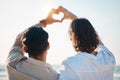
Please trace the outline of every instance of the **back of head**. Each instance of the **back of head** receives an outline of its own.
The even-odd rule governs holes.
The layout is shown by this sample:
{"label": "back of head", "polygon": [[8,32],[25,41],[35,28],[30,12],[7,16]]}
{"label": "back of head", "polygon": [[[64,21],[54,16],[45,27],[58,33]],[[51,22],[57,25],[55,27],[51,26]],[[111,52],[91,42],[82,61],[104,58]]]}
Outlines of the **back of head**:
{"label": "back of head", "polygon": [[91,53],[97,46],[99,43],[99,39],[97,34],[91,23],[86,19],[85,18],[82,18],[78,19],[73,20],[72,24],[71,22],[70,30],[71,28],[70,34],[74,35],[73,36],[72,39],[73,37],[72,41],[74,45],[73,45],[76,51],[79,51]]}
{"label": "back of head", "polygon": [[42,55],[45,50],[47,49],[48,45],[48,33],[41,28],[39,27],[30,27],[24,36],[25,38],[24,43],[23,41],[24,44],[27,48],[27,52],[29,55],[30,56],[34,56],[35,57],[39,55]]}

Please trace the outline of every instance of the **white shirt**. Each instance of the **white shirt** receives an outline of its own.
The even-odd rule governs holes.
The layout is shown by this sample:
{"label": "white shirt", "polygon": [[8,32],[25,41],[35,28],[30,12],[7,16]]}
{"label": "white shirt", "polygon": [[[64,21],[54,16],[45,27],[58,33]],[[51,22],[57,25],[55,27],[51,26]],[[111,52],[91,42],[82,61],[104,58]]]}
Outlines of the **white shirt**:
{"label": "white shirt", "polygon": [[80,52],[78,53],[74,56],[70,57],[63,62],[63,68],[64,66],[63,70],[60,71],[61,75],[60,74],[59,80],[113,80],[113,75],[115,63],[115,59],[112,53],[103,45],[99,45],[98,48],[97,54],[95,57],[95,55],[84,52]]}
{"label": "white shirt", "polygon": [[55,70],[53,70],[52,66],[51,66],[48,64],[42,61],[36,60],[32,58],[27,58],[21,54],[23,54],[23,53],[22,49],[20,47],[16,46],[17,47],[13,47],[13,48],[10,52],[9,56],[8,57],[8,62],[7,66],[8,76],[9,80],[57,80],[59,75],[58,74]]}

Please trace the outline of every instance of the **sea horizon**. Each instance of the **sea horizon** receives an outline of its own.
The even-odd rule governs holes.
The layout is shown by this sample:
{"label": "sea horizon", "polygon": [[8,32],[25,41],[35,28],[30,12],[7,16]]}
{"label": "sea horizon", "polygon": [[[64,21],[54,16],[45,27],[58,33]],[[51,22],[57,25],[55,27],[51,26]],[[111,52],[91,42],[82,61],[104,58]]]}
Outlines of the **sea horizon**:
{"label": "sea horizon", "polygon": [[[4,64],[1,64],[0,67],[0,80],[7,80],[7,73],[6,68]],[[115,67],[114,74],[114,79],[112,80],[120,80],[120,65],[116,65]],[[61,65],[56,64],[52,65],[52,66],[59,74],[60,66]]]}

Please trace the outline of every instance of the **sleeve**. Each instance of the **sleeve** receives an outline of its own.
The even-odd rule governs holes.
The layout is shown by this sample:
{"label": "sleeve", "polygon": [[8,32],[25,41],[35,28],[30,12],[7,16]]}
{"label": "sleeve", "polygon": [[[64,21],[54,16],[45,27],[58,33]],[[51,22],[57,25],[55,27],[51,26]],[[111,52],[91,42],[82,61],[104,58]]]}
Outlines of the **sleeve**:
{"label": "sleeve", "polygon": [[18,46],[14,46],[14,48],[13,46],[9,53],[7,60],[8,63],[15,59],[22,57],[23,57],[23,49],[22,48]]}
{"label": "sleeve", "polygon": [[98,48],[99,48],[98,53],[98,55],[97,55],[100,61],[105,64],[116,64],[115,58],[113,54],[108,48],[103,45],[99,45]]}
{"label": "sleeve", "polygon": [[107,54],[111,56],[113,56],[112,52],[105,46],[103,45],[99,45],[98,48],[98,52],[101,52]]}
{"label": "sleeve", "polygon": [[59,80],[77,80],[77,78],[74,72],[70,66],[67,62],[63,62],[62,69],[60,72]]}

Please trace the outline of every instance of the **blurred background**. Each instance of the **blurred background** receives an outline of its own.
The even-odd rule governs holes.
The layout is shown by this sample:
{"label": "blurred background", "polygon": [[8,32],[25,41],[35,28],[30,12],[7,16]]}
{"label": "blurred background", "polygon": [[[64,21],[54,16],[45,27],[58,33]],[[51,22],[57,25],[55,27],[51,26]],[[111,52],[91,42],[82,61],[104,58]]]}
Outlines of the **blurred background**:
{"label": "blurred background", "polygon": [[[119,36],[120,28],[120,0],[74,0],[0,0],[0,47],[0,80],[6,80],[7,75],[6,72],[5,65],[7,56],[12,45],[18,33],[31,26],[43,19],[46,18],[46,17],[48,13],[52,8],[56,8],[60,5],[64,7],[79,17],[83,17],[89,19],[95,28],[104,44],[112,51],[116,59],[116,67],[114,77],[115,80],[120,80],[120,47],[119,49],[120,41],[120,34]],[[59,66],[62,62],[62,61],[68,57],[73,55],[76,53],[73,48],[69,39],[68,31],[68,27],[69,27],[71,21],[69,20],[65,20],[61,23],[55,23],[51,25],[48,25],[45,29],[49,34],[49,40],[51,48],[50,49],[47,58],[47,62],[52,65],[58,72],[59,70]]]}

